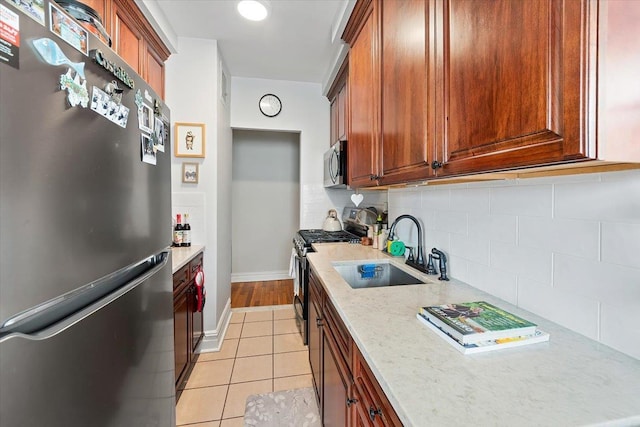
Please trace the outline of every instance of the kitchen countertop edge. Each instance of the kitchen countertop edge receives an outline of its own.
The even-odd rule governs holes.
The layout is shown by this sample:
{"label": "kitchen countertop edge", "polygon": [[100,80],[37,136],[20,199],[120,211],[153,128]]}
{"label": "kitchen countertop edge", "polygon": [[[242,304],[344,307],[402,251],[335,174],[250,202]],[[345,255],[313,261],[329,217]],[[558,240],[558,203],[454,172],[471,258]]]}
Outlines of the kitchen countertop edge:
{"label": "kitchen countertop edge", "polygon": [[172,247],[172,274],[174,274],[181,268],[189,262],[196,256],[205,249],[205,245],[193,245],[189,247]]}

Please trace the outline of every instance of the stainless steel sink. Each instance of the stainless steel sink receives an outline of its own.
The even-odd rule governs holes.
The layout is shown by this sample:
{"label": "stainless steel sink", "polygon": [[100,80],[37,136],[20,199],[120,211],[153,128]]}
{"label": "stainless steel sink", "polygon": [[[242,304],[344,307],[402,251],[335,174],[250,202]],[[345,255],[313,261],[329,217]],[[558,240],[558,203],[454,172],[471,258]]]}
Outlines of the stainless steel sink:
{"label": "stainless steel sink", "polygon": [[375,260],[373,261],[343,261],[333,262],[332,265],[345,281],[354,289],[391,286],[395,286],[419,284],[426,283],[387,261],[383,260]]}

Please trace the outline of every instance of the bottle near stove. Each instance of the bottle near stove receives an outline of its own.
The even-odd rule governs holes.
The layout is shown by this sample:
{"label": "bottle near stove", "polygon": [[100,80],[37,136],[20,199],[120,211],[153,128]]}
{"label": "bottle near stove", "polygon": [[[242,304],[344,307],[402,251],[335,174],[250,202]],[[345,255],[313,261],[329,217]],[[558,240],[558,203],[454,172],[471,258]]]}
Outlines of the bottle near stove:
{"label": "bottle near stove", "polygon": [[183,229],[182,234],[183,232],[182,242],[181,246],[186,247],[190,247],[191,245],[191,228],[189,222],[189,214],[185,213],[184,216],[184,222]]}
{"label": "bottle near stove", "polygon": [[177,214],[176,219],[176,224],[174,228],[173,235],[173,245],[174,247],[178,247],[182,246],[183,238],[183,231],[184,231],[182,223],[182,219],[181,214]]}

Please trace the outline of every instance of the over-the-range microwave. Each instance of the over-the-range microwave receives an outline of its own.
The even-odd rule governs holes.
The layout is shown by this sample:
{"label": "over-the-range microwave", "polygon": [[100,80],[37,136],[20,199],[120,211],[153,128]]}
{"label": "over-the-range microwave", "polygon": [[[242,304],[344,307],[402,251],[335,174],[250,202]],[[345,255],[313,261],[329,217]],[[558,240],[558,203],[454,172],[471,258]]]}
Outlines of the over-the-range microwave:
{"label": "over-the-range microwave", "polygon": [[329,188],[343,188],[347,187],[347,173],[346,163],[347,157],[346,146],[346,142],[342,141],[337,141],[324,155],[324,187]]}

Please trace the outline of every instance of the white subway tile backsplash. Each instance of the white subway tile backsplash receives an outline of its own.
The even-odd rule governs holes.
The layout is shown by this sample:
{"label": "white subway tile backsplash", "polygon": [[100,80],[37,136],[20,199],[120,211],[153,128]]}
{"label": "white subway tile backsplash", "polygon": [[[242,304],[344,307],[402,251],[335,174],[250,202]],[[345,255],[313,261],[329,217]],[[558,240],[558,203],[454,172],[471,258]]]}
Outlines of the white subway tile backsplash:
{"label": "white subway tile backsplash", "polygon": [[600,262],[559,254],[554,254],[554,287],[577,295],[581,295],[605,303],[614,304],[619,301],[636,301],[640,310],[640,269],[621,266],[604,262]]}
{"label": "white subway tile backsplash", "polygon": [[488,188],[478,188],[476,189],[462,188],[452,189],[450,193],[450,205],[449,210],[454,211],[465,212],[476,215],[479,214],[489,214],[490,210],[491,194],[491,190]]}
{"label": "white subway tile backsplash", "polygon": [[551,283],[552,263],[552,257],[549,251],[499,242],[491,242],[490,249],[490,265],[492,269],[498,269],[510,272],[521,277],[525,276],[543,283]]}
{"label": "white subway tile backsplash", "polygon": [[601,258],[603,262],[632,267],[640,269],[640,224],[616,223],[602,223],[602,241]]}
{"label": "white subway tile backsplash", "polygon": [[525,276],[518,279],[518,306],[584,335],[594,339],[598,339],[598,301],[559,289],[553,287],[548,284],[540,283]]}
{"label": "white subway tile backsplash", "polygon": [[[621,172],[510,180],[404,189],[389,190],[389,205],[390,219],[407,212],[421,219],[425,230],[425,255],[435,246],[449,255],[449,275],[635,357],[639,357],[640,304],[640,235],[640,170]],[[615,311],[619,305],[626,307],[622,312]],[[420,205],[414,203],[419,197]]]}
{"label": "white subway tile backsplash", "polygon": [[451,250],[450,239],[451,234],[443,231],[434,230],[430,230],[425,233],[425,241],[424,243],[426,252],[430,252],[432,248],[436,248],[446,253],[446,254],[450,254]]}
{"label": "white subway tile backsplash", "polygon": [[632,170],[621,171],[617,172],[605,173],[600,174],[601,178],[601,181],[619,181],[636,180],[640,180],[640,169],[630,169]]}
{"label": "white subway tile backsplash", "polygon": [[489,266],[489,261],[490,249],[489,240],[482,240],[472,239],[464,235],[458,234],[451,234],[451,245],[450,254],[470,261]]}
{"label": "white subway tile backsplash", "polygon": [[421,192],[421,205],[423,209],[442,210],[448,210],[450,205],[450,189],[439,186],[436,188],[425,187]]}
{"label": "white subway tile backsplash", "polygon": [[622,180],[608,180],[600,182],[596,182],[573,184],[558,184],[554,186],[554,217],[559,218],[580,219],[619,222],[640,223],[640,179],[632,175],[634,179]]}
{"label": "white subway tile backsplash", "polygon": [[468,235],[470,239],[485,240],[489,240],[515,244],[517,232],[517,217],[512,215],[482,215],[468,214]]}
{"label": "white subway tile backsplash", "polygon": [[639,301],[637,300],[620,300],[614,303],[603,303],[601,309],[601,318],[600,341],[607,345],[638,359],[640,359],[640,326],[640,318]]}
{"label": "white subway tile backsplash", "polygon": [[496,214],[519,215],[528,216],[551,217],[552,211],[552,185],[538,185],[516,186],[491,188],[491,213]]}
{"label": "white subway tile backsplash", "polygon": [[599,222],[591,221],[569,220],[529,217],[523,216],[519,218],[518,231],[518,245],[531,247],[597,260],[599,255]]}
{"label": "white subway tile backsplash", "polygon": [[473,286],[515,305],[517,302],[517,279],[516,275],[510,272],[494,268],[471,262],[467,262],[467,266],[468,276],[473,278]]}
{"label": "white subway tile backsplash", "polygon": [[439,210],[435,212],[434,225],[433,225],[436,230],[445,231],[451,233],[458,233],[467,234],[467,214],[463,212],[456,212]]}
{"label": "white subway tile backsplash", "polygon": [[[448,261],[447,270],[449,278],[454,277],[458,280],[469,283],[468,266],[468,262],[465,258],[460,258],[455,255],[445,251],[446,255],[447,253]],[[428,253],[430,253],[430,248],[425,254],[425,263],[428,259]],[[435,260],[433,264],[437,264]],[[440,273],[439,268],[437,273]]]}

